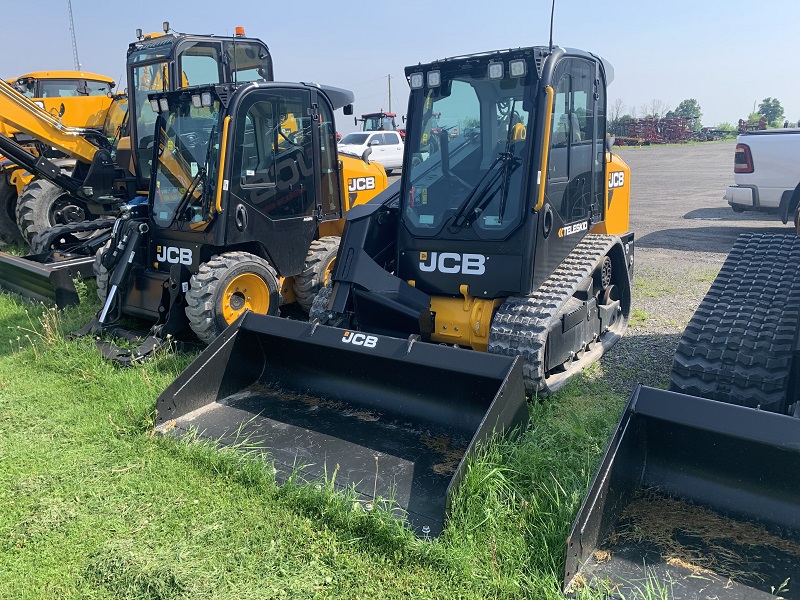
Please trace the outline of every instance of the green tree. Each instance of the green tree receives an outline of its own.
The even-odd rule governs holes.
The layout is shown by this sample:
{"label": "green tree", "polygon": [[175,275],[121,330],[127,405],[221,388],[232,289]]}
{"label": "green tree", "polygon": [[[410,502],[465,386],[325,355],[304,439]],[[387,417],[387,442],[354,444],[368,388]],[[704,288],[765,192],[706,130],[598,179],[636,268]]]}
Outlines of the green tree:
{"label": "green tree", "polygon": [[772,126],[781,126],[784,118],[784,110],[781,104],[777,98],[766,97],[759,106],[757,111],[766,118],[768,123]]}
{"label": "green tree", "polygon": [[701,123],[702,113],[701,108],[697,100],[693,98],[682,100],[675,109],[668,114],[668,116],[685,117],[683,118],[692,119],[692,125],[694,130],[699,130],[703,127]]}

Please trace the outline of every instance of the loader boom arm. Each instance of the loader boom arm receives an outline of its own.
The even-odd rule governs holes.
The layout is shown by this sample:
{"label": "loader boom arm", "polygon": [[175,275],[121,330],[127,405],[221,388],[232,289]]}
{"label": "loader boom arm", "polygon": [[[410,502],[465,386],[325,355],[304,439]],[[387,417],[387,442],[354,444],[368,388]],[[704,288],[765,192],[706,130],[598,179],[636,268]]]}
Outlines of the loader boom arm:
{"label": "loader boom arm", "polygon": [[19,130],[46,144],[55,148],[69,156],[87,164],[91,164],[98,147],[87,140],[87,136],[95,132],[88,129],[66,126],[57,118],[15,90],[11,85],[0,79],[0,121],[12,128]]}

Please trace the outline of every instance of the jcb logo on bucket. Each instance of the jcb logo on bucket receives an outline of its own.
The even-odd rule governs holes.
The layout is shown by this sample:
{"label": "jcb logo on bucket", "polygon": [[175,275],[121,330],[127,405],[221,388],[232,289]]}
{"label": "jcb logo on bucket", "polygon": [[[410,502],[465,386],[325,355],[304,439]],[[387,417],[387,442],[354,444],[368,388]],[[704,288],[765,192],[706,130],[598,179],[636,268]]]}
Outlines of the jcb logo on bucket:
{"label": "jcb logo on bucket", "polygon": [[348,191],[353,192],[371,190],[375,189],[375,177],[360,177],[358,178],[348,179]]}
{"label": "jcb logo on bucket", "polygon": [[625,174],[622,170],[618,172],[613,172],[609,173],[608,189],[616,188],[623,187],[625,183]]}
{"label": "jcb logo on bucket", "polygon": [[177,264],[192,265],[192,250],[188,248],[157,246],[157,252],[156,257],[157,261]]}
{"label": "jcb logo on bucket", "polygon": [[346,331],[342,339],[343,343],[349,343],[353,345],[363,346],[366,348],[375,348],[378,340],[376,336],[367,335],[360,333],[355,333],[348,331]]}

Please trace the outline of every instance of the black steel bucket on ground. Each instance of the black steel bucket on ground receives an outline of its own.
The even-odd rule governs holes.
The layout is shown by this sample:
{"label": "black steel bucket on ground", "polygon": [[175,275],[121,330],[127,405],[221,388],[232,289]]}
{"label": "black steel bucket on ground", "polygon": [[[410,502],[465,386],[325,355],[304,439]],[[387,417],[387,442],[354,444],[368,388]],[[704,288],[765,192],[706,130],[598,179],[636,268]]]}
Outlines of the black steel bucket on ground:
{"label": "black steel bucket on ground", "polygon": [[94,256],[82,257],[61,256],[60,254],[51,252],[39,255],[30,255],[22,257],[0,252],[0,288],[20,295],[31,300],[48,303],[54,303],[60,308],[79,304],[79,298],[73,280],[94,277],[93,270]]}
{"label": "black steel bucket on ground", "polygon": [[659,597],[696,598],[800,598],[800,419],[687,395],[640,386],[633,392],[567,540],[564,589],[573,592],[582,585],[608,590],[611,596],[649,590]]}
{"label": "black steel bucket on ground", "polygon": [[274,462],[278,477],[284,479],[298,469],[302,480],[335,479],[336,486],[353,488],[365,502],[390,499],[416,531],[436,536],[441,531],[452,494],[464,475],[465,462],[492,433],[524,427],[528,417],[520,359],[352,331],[247,313],[215,340],[158,398],[156,430],[176,434],[192,431],[225,445],[236,444],[257,449]]}

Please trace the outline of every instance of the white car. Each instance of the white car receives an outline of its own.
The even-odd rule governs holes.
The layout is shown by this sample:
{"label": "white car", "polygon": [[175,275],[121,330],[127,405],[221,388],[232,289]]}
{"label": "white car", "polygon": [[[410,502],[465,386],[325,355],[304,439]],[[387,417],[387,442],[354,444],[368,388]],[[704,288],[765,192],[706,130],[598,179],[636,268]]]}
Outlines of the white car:
{"label": "white car", "polygon": [[392,169],[402,169],[404,145],[399,134],[395,131],[367,131],[363,132],[354,132],[346,135],[338,144],[338,151],[360,157],[367,148],[371,148],[370,161],[375,161],[382,165],[388,174]]}

